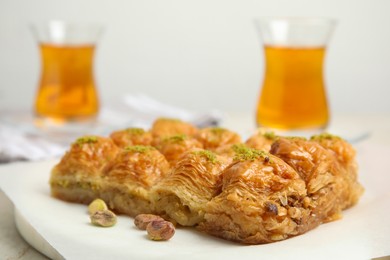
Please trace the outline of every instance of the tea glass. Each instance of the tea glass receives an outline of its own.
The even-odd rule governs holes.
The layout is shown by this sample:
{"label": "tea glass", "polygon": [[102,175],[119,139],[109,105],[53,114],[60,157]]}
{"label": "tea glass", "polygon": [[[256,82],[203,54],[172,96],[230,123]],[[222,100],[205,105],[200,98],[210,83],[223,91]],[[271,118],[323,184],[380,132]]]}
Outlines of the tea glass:
{"label": "tea glass", "polygon": [[97,24],[88,24],[70,23],[62,21],[52,21],[42,24],[35,24],[30,27],[39,44],[41,59],[41,74],[34,109],[36,121],[34,122],[39,125],[64,125],[70,123],[82,123],[94,121],[99,111],[99,106],[98,91],[94,80],[93,61],[97,42],[102,32],[102,26]]}
{"label": "tea glass", "polygon": [[324,59],[327,45],[336,24],[335,20],[322,18],[265,18],[255,21],[263,43],[265,60],[265,70],[263,82],[257,105],[256,122],[258,126],[273,129],[280,133],[284,132],[289,134],[300,133],[307,133],[312,134],[320,132],[329,124],[329,111],[324,80]]}

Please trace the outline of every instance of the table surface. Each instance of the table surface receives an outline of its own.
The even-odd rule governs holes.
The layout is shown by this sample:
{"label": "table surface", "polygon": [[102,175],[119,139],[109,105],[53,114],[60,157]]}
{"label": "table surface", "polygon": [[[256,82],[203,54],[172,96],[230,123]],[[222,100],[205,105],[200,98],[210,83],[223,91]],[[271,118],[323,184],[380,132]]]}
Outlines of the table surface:
{"label": "table surface", "polygon": [[[47,259],[47,258],[28,244],[19,234],[15,225],[13,207],[12,203],[1,190],[0,192],[0,211],[2,215],[0,223],[0,259]],[[385,145],[390,145],[390,114],[383,114],[379,115],[349,115],[335,116],[331,125],[338,126],[334,129],[354,129],[352,131],[355,135],[359,133],[357,130],[361,129],[360,133],[364,134],[368,132],[371,135],[364,141],[368,142],[377,143]],[[222,126],[238,132],[244,135],[253,131],[254,127],[251,116],[239,114],[228,114]]]}

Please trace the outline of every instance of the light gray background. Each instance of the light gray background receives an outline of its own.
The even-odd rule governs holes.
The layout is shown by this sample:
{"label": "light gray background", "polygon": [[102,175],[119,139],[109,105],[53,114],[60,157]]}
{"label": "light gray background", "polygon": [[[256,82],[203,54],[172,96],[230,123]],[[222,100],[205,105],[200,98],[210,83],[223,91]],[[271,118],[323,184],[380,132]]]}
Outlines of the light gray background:
{"label": "light gray background", "polygon": [[253,113],[263,76],[263,55],[259,38],[253,23],[254,18],[264,16],[315,16],[337,18],[338,24],[327,52],[325,73],[332,113],[390,113],[390,0],[293,0],[195,0],[191,1],[183,0],[36,0],[0,0],[0,108],[28,108],[32,106],[40,70],[40,61],[37,45],[28,28],[28,23],[56,19],[64,19],[70,21],[95,21],[103,23],[106,29],[97,49],[95,71],[101,97],[104,104],[117,100],[125,93],[145,93],[161,101],[191,109],[204,110],[215,108],[226,111]]}

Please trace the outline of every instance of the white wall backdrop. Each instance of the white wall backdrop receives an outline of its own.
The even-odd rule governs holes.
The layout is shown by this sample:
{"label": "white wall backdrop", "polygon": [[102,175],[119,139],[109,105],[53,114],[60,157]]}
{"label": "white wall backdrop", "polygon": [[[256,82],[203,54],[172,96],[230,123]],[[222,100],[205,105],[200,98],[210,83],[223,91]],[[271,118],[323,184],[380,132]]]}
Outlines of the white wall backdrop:
{"label": "white wall backdrop", "polygon": [[214,108],[226,111],[253,112],[263,76],[263,55],[259,38],[253,24],[253,18],[264,16],[316,16],[336,18],[339,22],[329,46],[326,59],[326,75],[329,99],[333,113],[369,113],[390,112],[390,0],[273,0],[113,0],[24,0],[0,0],[0,108],[32,107],[40,70],[40,60],[37,45],[28,28],[29,23],[61,18],[70,21],[92,21],[104,23],[106,30],[99,44],[95,62],[96,77],[103,103],[118,99],[125,93],[143,92],[162,101],[192,109],[204,110]]}

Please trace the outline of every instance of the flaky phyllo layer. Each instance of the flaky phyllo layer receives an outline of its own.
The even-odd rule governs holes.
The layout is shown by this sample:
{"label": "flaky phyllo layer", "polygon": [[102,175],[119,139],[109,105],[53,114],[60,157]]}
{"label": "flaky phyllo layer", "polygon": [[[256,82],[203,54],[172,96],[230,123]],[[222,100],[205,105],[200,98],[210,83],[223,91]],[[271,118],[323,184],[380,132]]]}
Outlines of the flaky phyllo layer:
{"label": "flaky phyllo layer", "polygon": [[302,234],[323,223],[341,218],[341,211],[356,204],[364,191],[358,181],[355,152],[352,146],[341,138],[327,134],[314,136],[310,139],[291,137],[280,137],[263,130],[259,131],[243,142],[238,134],[224,128],[209,128],[199,129],[192,125],[175,119],[158,119],[150,130],[131,128],[113,132],[110,137],[90,136],[81,137],[74,142],[58,164],[52,169],[50,181],[52,195],[57,198],[68,201],[87,204],[96,198],[104,199],[112,210],[133,217],[142,213],[155,213],[181,226],[193,226],[203,232],[229,240],[249,244],[259,244],[278,241]]}

